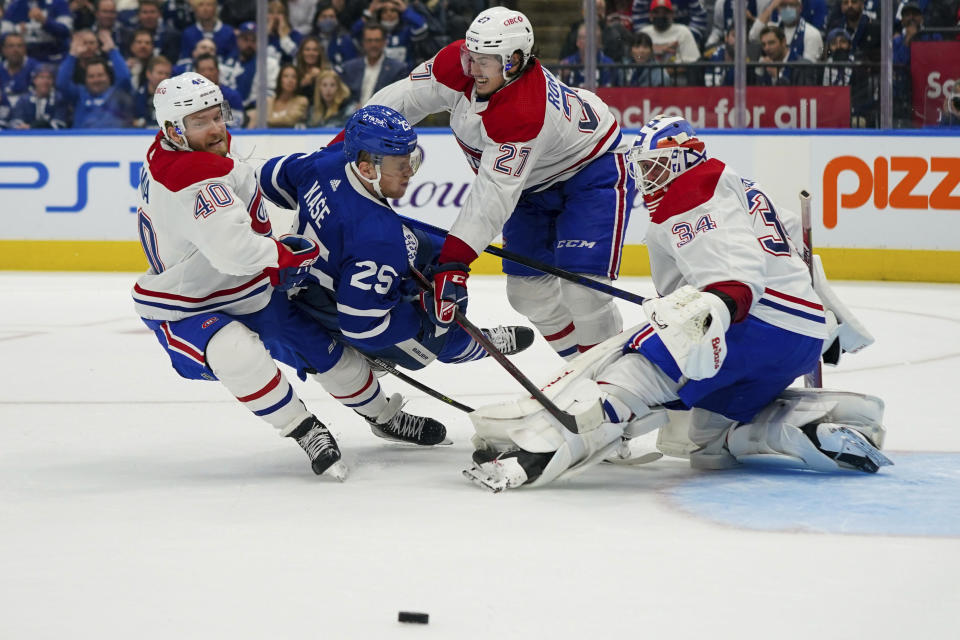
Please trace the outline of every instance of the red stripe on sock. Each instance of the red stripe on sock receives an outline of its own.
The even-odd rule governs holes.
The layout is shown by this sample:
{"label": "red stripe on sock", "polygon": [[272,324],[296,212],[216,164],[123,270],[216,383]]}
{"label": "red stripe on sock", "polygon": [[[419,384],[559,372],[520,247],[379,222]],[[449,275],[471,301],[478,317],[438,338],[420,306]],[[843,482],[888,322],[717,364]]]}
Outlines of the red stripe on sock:
{"label": "red stripe on sock", "polygon": [[343,396],[339,396],[333,395],[334,398],[340,400],[346,399],[353,398],[360,395],[369,388],[372,383],[374,379],[373,373],[371,371],[365,384],[360,390],[352,394]]}
{"label": "red stripe on sock", "polygon": [[572,333],[575,329],[574,323],[571,322],[568,326],[556,333],[544,336],[547,341],[553,341],[558,340]]}
{"label": "red stripe on sock", "polygon": [[248,402],[262,397],[277,387],[280,383],[282,376],[278,368],[275,375],[264,387],[250,395],[236,398],[242,402]]}

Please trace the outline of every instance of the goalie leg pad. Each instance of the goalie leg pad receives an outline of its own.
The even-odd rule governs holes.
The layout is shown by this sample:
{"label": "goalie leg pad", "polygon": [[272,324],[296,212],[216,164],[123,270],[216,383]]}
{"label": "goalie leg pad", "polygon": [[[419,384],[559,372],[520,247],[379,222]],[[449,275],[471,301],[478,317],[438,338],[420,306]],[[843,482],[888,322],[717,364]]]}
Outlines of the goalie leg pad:
{"label": "goalie leg pad", "polygon": [[880,398],[870,395],[851,392],[812,388],[788,388],[783,391],[776,400],[765,408],[754,418],[753,422],[783,422],[797,426],[826,422],[844,425],[863,434],[873,446],[882,449],[884,445],[886,430],[882,424],[884,404]]}

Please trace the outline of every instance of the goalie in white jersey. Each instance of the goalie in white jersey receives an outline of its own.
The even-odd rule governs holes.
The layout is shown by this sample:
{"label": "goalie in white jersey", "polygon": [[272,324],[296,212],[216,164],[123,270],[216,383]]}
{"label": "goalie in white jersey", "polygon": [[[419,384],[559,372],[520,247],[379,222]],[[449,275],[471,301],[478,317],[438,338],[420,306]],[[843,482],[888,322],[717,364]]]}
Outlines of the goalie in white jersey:
{"label": "goalie in white jersey", "polygon": [[273,360],[292,366],[303,379],[310,373],[330,394],[365,417],[379,436],[427,446],[444,441],[445,429],[438,421],[403,413],[399,393],[387,400],[366,361],[354,350],[337,341],[288,300],[286,291],[301,282],[321,252],[315,240],[295,235],[274,239],[253,167],[230,156],[230,139],[225,123],[231,119],[219,88],[192,71],[161,82],[154,97],[160,130],[149,150],[140,176],[138,220],[140,239],[151,268],[137,280],[132,293],[136,309],[167,353],[175,370],[186,379],[219,380],[246,408],[278,429],[280,435],[294,438],[306,450],[315,474],[328,473],[342,479],[346,472],[337,443],[328,429],[306,408]]}
{"label": "goalie in white jersey", "polygon": [[543,484],[612,456],[622,440],[666,426],[666,408],[691,409],[688,454],[695,468],[724,468],[743,462],[763,461],[822,471],[850,468],[871,472],[890,462],[877,449],[883,441],[882,402],[874,397],[816,389],[784,391],[797,378],[813,370],[826,347],[838,338],[841,349],[854,352],[873,340],[833,294],[819,270],[813,281],[793,239],[801,236],[798,216],[776,206],[754,181],[742,178],[720,160],[708,158],[704,144],[683,118],[659,116],[643,127],[627,156],[652,220],[647,236],[653,282],[661,296],[643,303],[649,322],[578,357],[546,389],[560,406],[578,415],[599,403],[603,410],[585,434],[572,434],[550,422],[542,412],[529,410],[530,400],[480,409],[472,417],[477,427],[475,463],[465,474],[493,491],[525,484]]}
{"label": "goalie in white jersey", "polygon": [[[594,93],[565,86],[531,55],[534,40],[532,26],[524,14],[500,6],[479,13],[462,39],[445,47],[433,58],[415,68],[408,77],[378,91],[367,103],[393,107],[414,125],[431,113],[449,111],[452,131],[477,178],[440,252],[438,268],[433,271],[438,319],[451,324],[456,301],[465,299],[468,266],[502,230],[505,246],[512,252],[608,283],[618,275],[625,233],[635,190],[627,175],[621,131],[608,107]],[[571,357],[622,331],[622,320],[609,295],[538,272],[520,264],[504,261],[509,302],[529,319],[562,357]]]}

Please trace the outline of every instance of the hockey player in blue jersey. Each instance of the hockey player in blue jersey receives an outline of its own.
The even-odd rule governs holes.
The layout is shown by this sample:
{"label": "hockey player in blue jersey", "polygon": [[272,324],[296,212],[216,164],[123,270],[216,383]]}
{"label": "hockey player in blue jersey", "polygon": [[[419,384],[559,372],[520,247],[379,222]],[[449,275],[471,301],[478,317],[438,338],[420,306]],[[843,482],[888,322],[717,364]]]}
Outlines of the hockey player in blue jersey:
{"label": "hockey player in blue jersey", "polygon": [[[433,361],[459,364],[487,356],[482,347],[458,326],[439,327],[434,314],[435,306],[430,293],[421,293],[411,276],[411,264],[429,273],[443,240],[406,228],[387,200],[402,197],[420,162],[416,133],[399,112],[374,104],[356,111],[345,127],[344,141],[308,154],[295,154],[269,159],[256,173],[264,195],[279,206],[299,210],[295,232],[318,242],[320,255],[294,299],[325,327],[362,352],[411,369],[419,369]],[[482,330],[501,352],[510,355],[523,350],[533,342],[532,328],[509,326]]]}
{"label": "hockey player in blue jersey", "polygon": [[346,472],[336,440],[326,426],[307,410],[275,361],[291,365],[303,378],[309,373],[326,391],[370,421],[377,435],[422,445],[439,444],[447,433],[440,422],[402,412],[399,393],[388,401],[365,359],[356,351],[334,340],[329,332],[289,301],[286,291],[304,279],[307,267],[328,250],[302,235],[275,239],[251,165],[230,156],[229,110],[218,87],[192,71],[160,83],[154,100],[160,130],[148,152],[139,185],[138,228],[150,269],[138,279],[132,293],[136,310],[167,352],[175,371],[187,379],[218,380],[250,411],[276,428],[281,435],[294,438],[309,456],[315,474],[328,473],[342,479]]}

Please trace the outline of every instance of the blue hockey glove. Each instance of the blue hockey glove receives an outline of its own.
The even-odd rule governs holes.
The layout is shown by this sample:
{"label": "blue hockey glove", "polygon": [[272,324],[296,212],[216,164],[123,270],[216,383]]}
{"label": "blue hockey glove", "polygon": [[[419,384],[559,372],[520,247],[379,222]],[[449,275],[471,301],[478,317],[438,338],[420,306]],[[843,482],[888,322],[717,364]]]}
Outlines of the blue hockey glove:
{"label": "blue hockey glove", "polygon": [[300,285],[308,274],[310,266],[314,264],[319,255],[319,247],[316,242],[306,237],[298,235],[286,235],[281,237],[277,243],[278,255],[278,266],[265,269],[272,285],[282,292]]}
{"label": "blue hockey glove", "polygon": [[432,322],[442,327],[447,327],[454,321],[455,313],[458,307],[462,312],[466,312],[468,297],[466,283],[468,276],[469,268],[465,263],[451,262],[429,267],[425,274],[427,278],[433,280],[434,292],[421,292],[421,304],[428,314]]}

